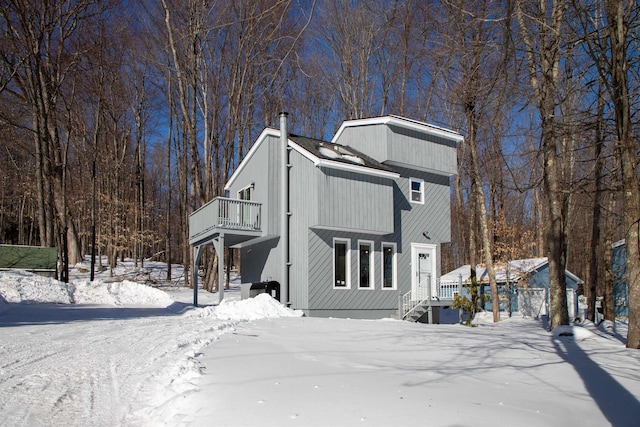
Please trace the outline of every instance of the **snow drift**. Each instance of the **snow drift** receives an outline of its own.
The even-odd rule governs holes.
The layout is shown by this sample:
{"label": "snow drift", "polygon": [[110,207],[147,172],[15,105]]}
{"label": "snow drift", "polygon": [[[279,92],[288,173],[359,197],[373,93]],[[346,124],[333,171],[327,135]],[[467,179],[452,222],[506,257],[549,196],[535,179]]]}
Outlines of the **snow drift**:
{"label": "snow drift", "polygon": [[66,283],[60,281],[24,271],[4,272],[0,274],[0,297],[7,303],[30,304],[35,303],[74,304],[93,304],[121,306],[126,305],[145,305],[163,307],[171,305],[174,301],[167,293],[149,286],[127,280],[119,282],[106,282],[99,280],[92,282],[85,280],[79,280]]}
{"label": "snow drift", "polygon": [[220,320],[230,320],[247,321],[279,317],[301,317],[304,313],[299,310],[292,310],[284,306],[268,294],[260,294],[253,298],[239,301],[234,301],[224,300],[220,305],[213,307],[206,307],[194,313],[195,316],[206,318],[212,318]]}

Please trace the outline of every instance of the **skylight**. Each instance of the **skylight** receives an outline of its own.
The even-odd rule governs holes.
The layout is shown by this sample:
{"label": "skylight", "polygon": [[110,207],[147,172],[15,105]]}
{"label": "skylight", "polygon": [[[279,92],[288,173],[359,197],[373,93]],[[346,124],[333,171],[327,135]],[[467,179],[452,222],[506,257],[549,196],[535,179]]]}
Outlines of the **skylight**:
{"label": "skylight", "polygon": [[336,145],[331,148],[323,145],[317,148],[321,155],[327,158],[335,160],[344,160],[353,163],[361,165],[365,164],[364,160],[356,155],[351,151],[345,147]]}
{"label": "skylight", "polygon": [[323,156],[332,159],[338,159],[342,157],[341,154],[329,148],[322,146],[320,147],[319,148],[319,153]]}

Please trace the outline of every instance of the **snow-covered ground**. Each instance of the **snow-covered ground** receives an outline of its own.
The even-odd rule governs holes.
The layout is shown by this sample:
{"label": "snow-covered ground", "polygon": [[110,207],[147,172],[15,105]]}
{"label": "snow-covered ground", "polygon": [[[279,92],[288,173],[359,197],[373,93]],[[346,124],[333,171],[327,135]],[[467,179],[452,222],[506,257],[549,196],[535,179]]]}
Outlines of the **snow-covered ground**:
{"label": "snow-covered ground", "polygon": [[426,325],[390,320],[373,321],[307,318],[266,296],[240,302],[237,279],[225,293],[225,302],[217,306],[217,295],[199,291],[200,308],[191,307],[192,290],[181,286],[181,270],[175,267],[173,283],[164,283],[164,265],[149,262],[136,270],[129,261],[116,269],[114,277],[103,271],[92,284],[82,268],[73,271],[70,285],[22,272],[0,274],[0,426],[284,426],[498,425],[519,426],[636,426],[640,419],[640,352],[624,348],[625,324],[578,325],[547,332],[540,321],[519,318],[505,319],[495,325],[481,315],[475,328],[453,325]]}

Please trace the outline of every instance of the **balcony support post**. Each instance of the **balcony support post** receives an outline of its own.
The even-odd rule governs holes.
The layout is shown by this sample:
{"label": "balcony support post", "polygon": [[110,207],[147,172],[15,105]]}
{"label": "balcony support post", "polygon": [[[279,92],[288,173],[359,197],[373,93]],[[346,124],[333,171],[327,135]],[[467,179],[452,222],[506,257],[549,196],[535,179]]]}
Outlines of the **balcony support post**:
{"label": "balcony support post", "polygon": [[222,302],[224,298],[224,286],[225,288],[224,279],[225,276],[224,271],[224,244],[225,238],[224,233],[220,233],[218,237],[213,240],[213,245],[218,257],[218,303]]}
{"label": "balcony support post", "polygon": [[198,305],[198,279],[199,277],[198,273],[198,269],[201,253],[201,245],[197,245],[193,247],[194,251],[193,256],[192,275],[193,297],[193,304],[196,308]]}

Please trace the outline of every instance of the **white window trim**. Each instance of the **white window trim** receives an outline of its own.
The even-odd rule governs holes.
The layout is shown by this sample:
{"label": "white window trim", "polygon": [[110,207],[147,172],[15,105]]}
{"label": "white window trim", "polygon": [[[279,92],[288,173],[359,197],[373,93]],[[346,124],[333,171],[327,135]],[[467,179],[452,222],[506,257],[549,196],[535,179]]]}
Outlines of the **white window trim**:
{"label": "white window trim", "polygon": [[[237,191],[237,199],[240,200],[244,200],[251,201],[251,200],[253,196],[254,185],[250,184],[242,188]],[[241,193],[247,190],[248,188],[250,191],[250,199],[241,199]]]}
{"label": "white window trim", "polygon": [[[412,178],[409,178],[409,199],[410,203],[419,204],[424,204],[425,202],[425,184],[423,179],[410,177]],[[418,201],[414,201],[412,196],[413,196],[414,191],[412,187],[413,182],[417,182],[420,183],[420,200]]]}
{"label": "white window trim", "polygon": [[[381,289],[386,290],[397,290],[397,244],[394,242],[382,242],[381,247]],[[384,287],[384,251],[385,247],[393,247],[392,272],[392,287]]]}
{"label": "white window trim", "polygon": [[[351,289],[351,240],[347,238],[333,238],[332,256],[333,272],[332,279],[332,283],[333,289]],[[336,264],[335,247],[337,242],[346,244],[346,253],[345,270],[346,282],[345,286],[336,286]]]}
{"label": "white window trim", "polygon": [[[249,201],[253,198],[254,184],[250,184],[242,188],[237,191],[237,200]],[[242,219],[246,219],[242,207],[236,207],[236,221],[239,225],[246,221]],[[249,199],[242,199],[241,194],[249,189]]]}
{"label": "white window trim", "polygon": [[[374,242],[369,240],[358,240],[358,278],[358,289],[365,290],[375,290],[375,279],[374,246]],[[361,264],[361,258],[360,245],[363,244],[368,245],[370,250],[369,257],[369,265],[370,269],[369,276],[369,287],[362,287],[360,281],[361,276],[360,272]]]}

